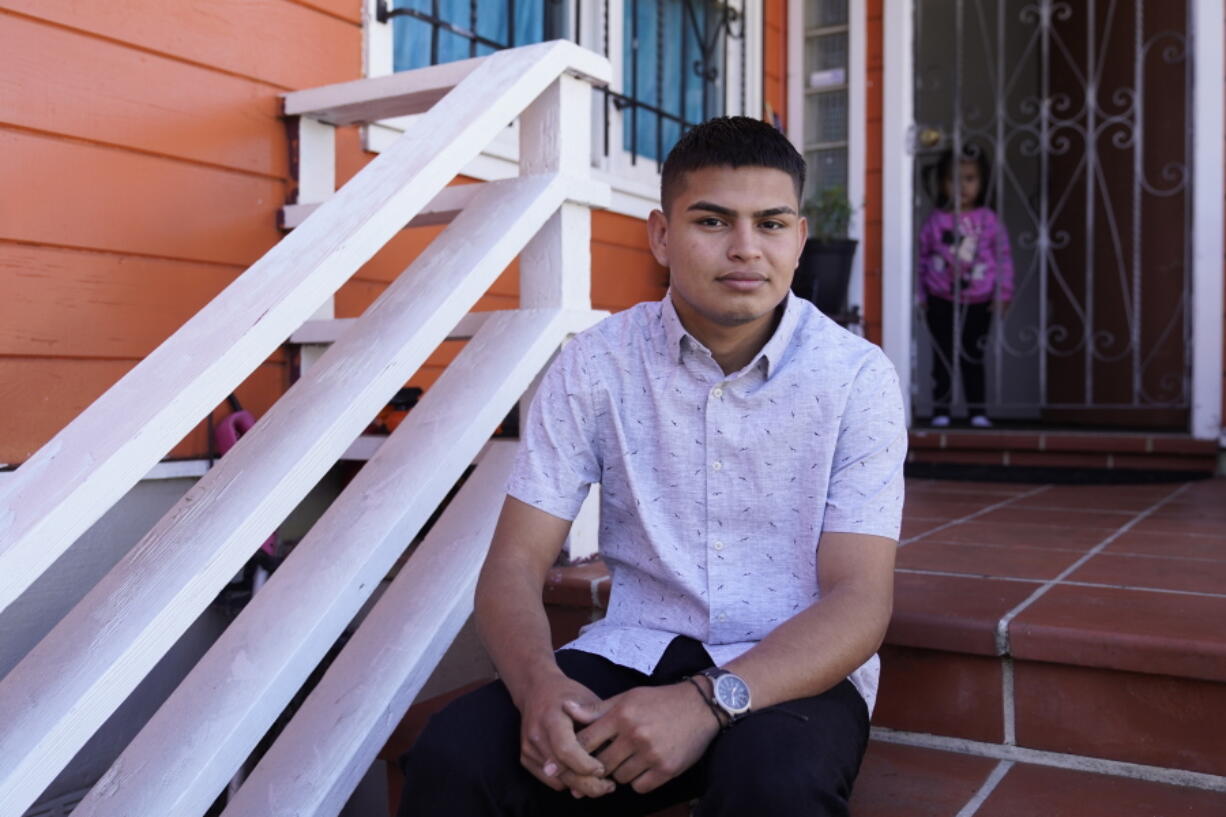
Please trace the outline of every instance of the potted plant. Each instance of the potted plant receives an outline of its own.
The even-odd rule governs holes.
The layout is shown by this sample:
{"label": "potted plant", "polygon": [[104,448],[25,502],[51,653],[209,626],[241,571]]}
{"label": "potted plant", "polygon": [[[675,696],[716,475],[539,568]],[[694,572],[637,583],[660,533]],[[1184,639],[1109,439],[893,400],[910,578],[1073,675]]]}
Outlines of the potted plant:
{"label": "potted plant", "polygon": [[848,229],[855,209],[842,188],[836,186],[825,190],[802,205],[802,212],[808,221],[809,233],[791,288],[799,296],[811,301],[824,313],[844,325],[858,321],[858,315],[849,312],[847,301],[849,284],[857,241],[848,237]]}

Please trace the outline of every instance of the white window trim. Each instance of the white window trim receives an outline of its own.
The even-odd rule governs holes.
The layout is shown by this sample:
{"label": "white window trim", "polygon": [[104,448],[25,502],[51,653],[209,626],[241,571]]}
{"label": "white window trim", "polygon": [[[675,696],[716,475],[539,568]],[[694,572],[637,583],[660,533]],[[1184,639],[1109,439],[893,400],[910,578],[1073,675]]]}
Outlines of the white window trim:
{"label": "white window trim", "polygon": [[1223,361],[1223,202],[1226,183],[1222,174],[1226,123],[1221,81],[1226,65],[1223,49],[1223,33],[1226,28],[1226,12],[1219,0],[1194,0],[1191,37],[1194,63],[1194,100],[1193,167],[1195,175],[1192,234],[1193,247],[1192,354],[1190,432],[1197,439],[1216,439],[1226,448],[1222,411]]}
{"label": "white window trim", "polygon": [[[641,219],[659,207],[659,181],[656,159],[641,157],[633,162],[623,147],[622,113],[610,104],[609,155],[604,155],[603,97],[597,93],[593,97],[593,177],[612,187],[610,211]],[[730,80],[726,86],[725,111],[759,118],[763,108],[762,93],[762,0],[727,0],[731,6],[744,14],[746,67],[741,65],[739,49],[730,50],[728,70]],[[368,77],[392,74],[393,58],[391,25],[376,22],[376,0],[364,0],[364,75]],[[514,125],[496,139],[463,172],[466,176],[487,181],[517,176],[518,141]],[[625,33],[623,29],[624,0],[609,0],[609,54],[614,67],[612,91],[623,92],[621,57]],[[400,117],[363,127],[363,148],[373,152],[381,152],[412,123],[414,117]],[[581,44],[599,52],[603,49],[603,18],[600,0],[582,0],[583,31],[579,35]],[[740,109],[740,73],[743,69],[745,73],[746,98],[744,111]]]}
{"label": "white window trim", "polygon": [[895,367],[900,381],[907,422],[911,424],[912,346],[912,276],[913,202],[912,179],[914,160],[910,145],[910,130],[913,119],[913,0],[886,0],[883,12],[883,56],[882,191],[883,243],[882,329],[883,349]]}
{"label": "white window trim", "polygon": [[[864,283],[866,183],[865,179],[867,134],[866,104],[867,64],[866,34],[867,30],[867,0],[848,0],[848,175],[847,196],[856,211],[849,225],[849,237],[861,242],[854,256],[848,295],[849,307],[859,307],[863,313],[865,297]],[[794,146],[804,155],[805,149],[805,24],[803,3],[788,3],[787,35],[788,43],[787,97],[788,102],[787,133]]]}

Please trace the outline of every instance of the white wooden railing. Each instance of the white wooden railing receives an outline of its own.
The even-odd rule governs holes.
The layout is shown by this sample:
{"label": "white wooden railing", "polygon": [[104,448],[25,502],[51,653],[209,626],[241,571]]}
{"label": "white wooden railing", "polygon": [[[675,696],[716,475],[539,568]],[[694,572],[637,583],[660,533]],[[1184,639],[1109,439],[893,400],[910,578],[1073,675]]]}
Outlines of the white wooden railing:
{"label": "white wooden railing", "polygon": [[[498,510],[512,452],[488,437],[566,338],[602,317],[590,309],[590,207],[607,203],[608,189],[590,180],[590,83],[610,80],[608,61],[569,43],[556,41],[497,53],[485,58],[286,95],[286,115],[301,117],[300,162],[327,169],[334,126],[424,111],[416,127],[333,194],[326,172],[303,178],[298,203],[284,214],[291,233],[15,472],[0,490],[0,611],[9,605],[180,439],[315,312],[375,252],[409,222],[450,224],[359,319],[346,323],[323,355],[234,448],[180,500],[0,683],[0,817],[23,813],[440,342],[466,325],[473,339],[74,811],[74,815],[199,815],[205,811],[470,463],[478,468],[276,742],[229,803],[225,815],[335,815],[471,610],[473,586]],[[519,117],[520,177],[456,189],[444,187],[491,139]],[[474,319],[464,316],[518,254],[522,308]]]}

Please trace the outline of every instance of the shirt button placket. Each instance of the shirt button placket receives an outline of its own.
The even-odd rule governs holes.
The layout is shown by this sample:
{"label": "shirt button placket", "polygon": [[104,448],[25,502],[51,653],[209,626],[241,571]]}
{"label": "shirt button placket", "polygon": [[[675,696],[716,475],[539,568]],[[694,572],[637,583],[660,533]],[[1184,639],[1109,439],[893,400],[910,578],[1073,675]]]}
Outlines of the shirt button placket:
{"label": "shirt button placket", "polygon": [[[724,397],[727,383],[722,382],[710,389],[707,417],[708,429],[707,439],[710,453],[714,454],[718,453],[719,437],[713,430],[723,424]],[[713,559],[708,562],[708,582],[711,589],[709,595],[712,623],[712,636],[720,640],[724,637],[722,625],[726,623],[728,618],[727,613],[720,610],[721,604],[720,594],[713,589],[721,583],[720,570],[721,562]],[[709,494],[707,498],[707,506],[708,522],[717,512],[718,502]],[[724,463],[719,459],[713,459],[710,463],[711,471],[718,473],[724,469]],[[710,544],[715,552],[723,551],[726,546],[722,540],[716,540]],[[716,480],[710,487],[720,484],[723,480]],[[708,530],[712,529],[714,525],[709,525]]]}

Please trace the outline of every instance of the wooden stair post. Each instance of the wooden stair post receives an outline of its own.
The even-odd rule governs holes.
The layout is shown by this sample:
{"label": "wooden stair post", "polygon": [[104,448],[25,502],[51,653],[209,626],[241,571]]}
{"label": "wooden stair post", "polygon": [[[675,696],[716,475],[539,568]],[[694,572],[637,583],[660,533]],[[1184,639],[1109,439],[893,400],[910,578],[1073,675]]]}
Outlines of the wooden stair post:
{"label": "wooden stair post", "polygon": [[[569,202],[563,204],[540,232],[529,242],[520,258],[520,302],[522,308],[591,309],[591,274],[576,275],[575,270],[591,270],[591,217],[589,208]],[[563,75],[525,111],[520,120],[519,145],[519,174],[559,172],[581,184],[590,179],[591,159],[591,94],[589,86],[573,76]],[[572,526],[566,547],[571,558],[585,557],[597,552],[599,487],[594,485]],[[521,423],[526,421],[531,400],[535,393],[535,384],[525,394],[520,404]]]}

